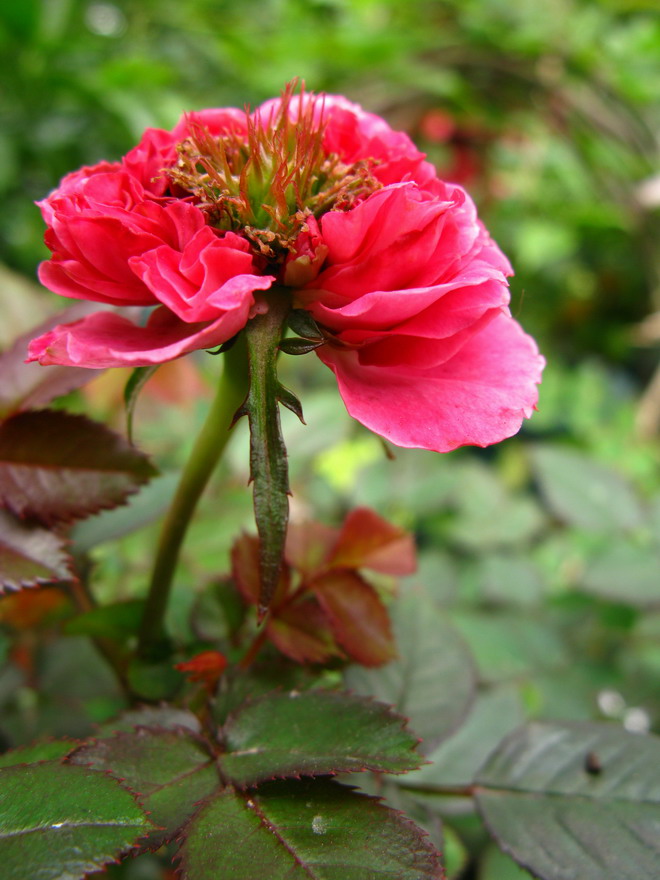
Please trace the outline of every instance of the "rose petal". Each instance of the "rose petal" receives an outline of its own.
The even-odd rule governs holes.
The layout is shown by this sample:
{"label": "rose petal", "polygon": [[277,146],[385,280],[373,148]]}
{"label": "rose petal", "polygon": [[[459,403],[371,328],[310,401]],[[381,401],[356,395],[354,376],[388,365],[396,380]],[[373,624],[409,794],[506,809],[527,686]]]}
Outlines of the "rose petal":
{"label": "rose petal", "polygon": [[214,348],[231,338],[245,325],[252,301],[252,296],[246,296],[241,306],[206,324],[191,324],[183,322],[162,306],[153,312],[146,326],[140,327],[125,318],[110,312],[97,312],[78,322],[58,326],[30,343],[28,361],[37,360],[43,365],[58,364],[96,368],[147,366],[165,362],[200,348]]}
{"label": "rose petal", "polygon": [[436,368],[426,371],[401,365],[395,368],[360,365],[356,351],[344,351],[325,346],[316,351],[321,360],[335,372],[340,392],[349,413],[367,427],[398,445],[446,452],[463,445],[487,446],[511,436],[518,431],[524,418],[529,417],[537,401],[537,389],[544,363],[533,339],[525,334],[514,319],[503,313],[470,339],[450,360]]}

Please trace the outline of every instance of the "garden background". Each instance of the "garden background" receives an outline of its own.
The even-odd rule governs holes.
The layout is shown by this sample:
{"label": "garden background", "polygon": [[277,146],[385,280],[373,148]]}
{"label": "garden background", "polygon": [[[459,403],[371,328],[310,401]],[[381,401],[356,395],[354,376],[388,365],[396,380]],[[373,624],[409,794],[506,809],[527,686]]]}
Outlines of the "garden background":
{"label": "garden background", "polygon": [[[0,216],[0,341],[3,347],[61,305],[35,283],[35,266],[47,256],[40,213],[34,205],[71,169],[125,154],[148,126],[171,128],[184,109],[258,104],[298,75],[313,90],[346,95],[410,134],[444,175],[469,189],[485,223],[513,264],[512,311],[548,358],[538,411],[517,437],[491,450],[464,450],[444,456],[398,449],[390,462],[380,440],[347,417],[328,370],[311,358],[282,376],[303,400],[308,427],[283,416],[291,464],[293,514],[338,524],[350,508],[367,505],[416,534],[420,567],[406,588],[425,591],[457,629],[473,655],[480,686],[472,725],[444,743],[447,767],[460,779],[460,761],[476,763],[523,718],[611,720],[634,732],[658,731],[660,724],[660,488],[657,438],[660,421],[660,379],[655,374],[660,336],[660,182],[658,164],[660,21],[653,0],[428,0],[139,0],[111,3],[76,0],[21,0],[0,8],[0,190],[5,208]],[[0,736],[7,747],[42,736],[83,736],[123,706],[114,682],[85,640],[66,625],[66,607],[20,595],[0,599]],[[212,393],[214,360],[200,353],[160,370],[137,405],[134,436],[164,473],[130,506],[83,522],[75,532],[78,551],[92,550],[101,599],[132,599],[141,589],[156,534],[154,520],[164,508]],[[251,521],[245,433],[240,430],[189,536],[169,622],[174,634],[196,627],[212,640],[216,624],[210,607],[199,608],[192,585],[219,575],[237,529]],[[478,818],[460,803],[445,799],[446,847],[450,877],[507,880],[528,876],[488,843]],[[60,403],[124,430],[122,394],[127,376],[115,369]],[[162,876],[149,855],[107,874],[132,880]]]}

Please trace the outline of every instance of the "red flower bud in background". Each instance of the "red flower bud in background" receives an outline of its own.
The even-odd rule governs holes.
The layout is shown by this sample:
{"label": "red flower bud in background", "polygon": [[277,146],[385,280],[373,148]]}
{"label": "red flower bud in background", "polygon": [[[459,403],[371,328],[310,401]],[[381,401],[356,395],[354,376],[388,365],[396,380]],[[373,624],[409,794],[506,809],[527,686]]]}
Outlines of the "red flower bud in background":
{"label": "red flower bud in background", "polygon": [[209,691],[214,691],[220,678],[227,666],[227,660],[221,652],[214,650],[208,650],[199,653],[187,661],[175,665],[176,669],[186,675],[191,682],[198,682],[204,684]]}

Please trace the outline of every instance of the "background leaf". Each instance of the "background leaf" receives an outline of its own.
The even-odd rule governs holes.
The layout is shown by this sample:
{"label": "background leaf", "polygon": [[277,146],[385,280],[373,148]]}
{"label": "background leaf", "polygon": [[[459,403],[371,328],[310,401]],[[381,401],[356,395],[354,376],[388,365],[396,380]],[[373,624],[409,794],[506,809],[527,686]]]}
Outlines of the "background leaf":
{"label": "background leaf", "polygon": [[419,766],[421,758],[413,752],[418,739],[405,728],[405,719],[396,715],[386,706],[351,694],[313,690],[305,692],[272,693],[252,703],[244,704],[230,717],[223,730],[228,753],[220,758],[224,774],[238,785],[246,786],[277,777],[330,774],[366,770],[395,773],[405,772]]}
{"label": "background leaf", "polygon": [[622,602],[641,608],[656,606],[660,605],[660,553],[656,547],[641,545],[623,536],[614,536],[608,544],[587,563],[586,569],[579,583],[581,589],[595,596],[615,602]]}
{"label": "background leaf", "polygon": [[109,776],[80,767],[48,762],[40,764],[12,767],[0,771],[0,856],[5,880],[24,880],[37,877],[41,880],[79,880],[89,872],[114,860],[133,845],[139,837],[149,830],[150,823],[130,792]]}
{"label": "background leaf", "polygon": [[92,638],[99,637],[111,638],[117,641],[123,641],[136,635],[140,625],[142,613],[144,609],[144,600],[131,600],[97,607],[89,611],[75,616],[65,624],[64,631],[71,635],[85,635]]}
{"label": "background leaf", "polygon": [[3,589],[19,589],[23,587],[32,587],[42,583],[49,583],[68,580],[72,577],[69,565],[71,561],[67,554],[65,540],[58,535],[39,525],[23,522],[7,511],[0,509],[0,584]]}
{"label": "background leaf", "polygon": [[528,880],[532,875],[526,870],[518,866],[513,860],[494,845],[487,848],[485,856],[481,861],[478,880]]}
{"label": "background leaf", "polygon": [[516,689],[509,685],[495,687],[478,695],[465,721],[453,735],[444,741],[428,756],[430,763],[395,781],[405,789],[433,790],[438,787],[446,788],[470,786],[477,771],[504,736],[520,725],[524,719],[523,705]]}
{"label": "background leaf", "polygon": [[337,880],[441,880],[443,874],[439,856],[423,833],[409,820],[372,799],[330,781],[313,781],[271,783],[244,795],[227,789],[207,803],[191,821],[180,853],[183,880],[292,880]]}
{"label": "background leaf", "polygon": [[17,515],[34,517],[46,525],[86,516],[103,508],[115,507],[157,473],[146,457],[108,429],[83,417],[59,411],[45,411],[18,413],[0,425],[0,500]]}
{"label": "background leaf", "polygon": [[358,508],[350,512],[343,524],[335,545],[328,561],[329,565],[334,568],[366,568],[394,575],[407,575],[416,571],[416,558],[414,540],[411,534],[385,520],[369,508]]}
{"label": "background leaf", "polygon": [[36,362],[25,363],[29,342],[57,325],[78,320],[90,312],[98,310],[98,304],[80,302],[70,308],[57,313],[41,324],[15,340],[11,346],[0,357],[0,415],[5,416],[19,410],[26,410],[43,406],[54,399],[86,384],[96,377],[102,371],[78,367],[52,366],[43,366]]}
{"label": "background leaf", "polygon": [[660,853],[660,738],[629,733],[615,725],[588,723],[532,723],[506,738],[477,775],[476,802],[488,826],[501,847],[543,880],[640,880],[657,876]]}
{"label": "background leaf", "polygon": [[452,616],[452,622],[463,636],[473,653],[477,666],[480,680],[489,683],[515,678],[536,669],[551,669],[563,667],[568,661],[567,653],[558,633],[545,625],[544,621],[519,613],[487,610],[483,611],[457,611]]}
{"label": "background leaf", "polygon": [[139,529],[161,516],[169,506],[179,480],[179,473],[168,473],[156,477],[137,491],[134,495],[130,495],[121,509],[104,510],[75,524],[70,534],[74,554],[81,554],[100,544],[116,539]]}
{"label": "background leaf", "polygon": [[622,529],[634,529],[644,522],[643,508],[631,485],[614,469],[603,465],[578,450],[556,446],[537,446],[532,450],[531,457],[534,470],[548,504],[557,517],[575,526],[596,531],[616,532]]}
{"label": "background leaf", "polygon": [[389,614],[375,589],[355,572],[348,570],[338,570],[329,572],[314,580],[313,587],[317,599],[326,616],[336,640],[352,659],[366,666],[379,666],[396,656],[396,649],[392,633]]}
{"label": "background leaf", "polygon": [[465,716],[473,700],[476,684],[473,660],[462,639],[432,603],[421,594],[408,594],[390,607],[399,658],[378,669],[368,670],[353,666],[346,671],[345,679],[349,687],[361,693],[372,695],[383,702],[391,704],[396,710],[409,719],[412,727],[423,739],[422,751],[426,754],[457,727]]}

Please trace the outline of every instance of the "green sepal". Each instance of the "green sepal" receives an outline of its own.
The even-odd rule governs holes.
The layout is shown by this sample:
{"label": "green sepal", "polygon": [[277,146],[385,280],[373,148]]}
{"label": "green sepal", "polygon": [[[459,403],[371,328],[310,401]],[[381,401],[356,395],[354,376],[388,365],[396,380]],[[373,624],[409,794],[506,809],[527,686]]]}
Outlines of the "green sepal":
{"label": "green sepal", "polygon": [[307,339],[291,337],[281,341],[279,348],[283,353],[291,355],[303,355],[315,350],[325,344],[325,340],[321,339],[307,340]]}
{"label": "green sepal", "polygon": [[318,325],[312,316],[310,312],[305,309],[294,309],[290,311],[287,320],[288,326],[299,336],[309,340],[323,340],[323,335]]}
{"label": "green sepal", "polygon": [[206,353],[215,356],[226,353],[228,351],[234,346],[237,341],[240,334],[235,334],[235,335],[215,349],[210,349],[206,350]]}

